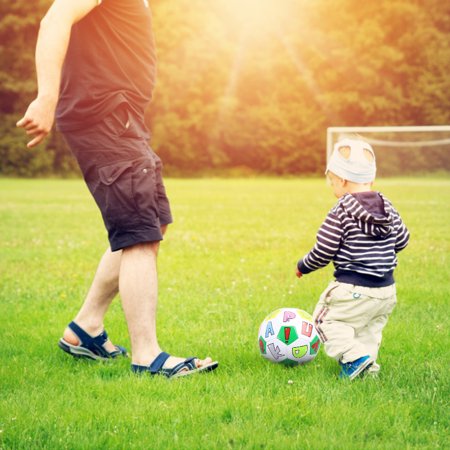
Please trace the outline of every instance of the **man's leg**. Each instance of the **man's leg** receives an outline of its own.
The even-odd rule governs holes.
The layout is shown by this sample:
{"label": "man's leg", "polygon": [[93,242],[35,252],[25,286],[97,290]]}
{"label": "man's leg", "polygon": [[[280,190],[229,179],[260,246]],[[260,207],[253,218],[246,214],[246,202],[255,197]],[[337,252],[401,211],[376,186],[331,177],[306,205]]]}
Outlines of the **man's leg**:
{"label": "man's leg", "polygon": [[156,262],[159,242],[135,244],[123,250],[119,280],[119,288],[126,319],[128,326],[131,343],[133,363],[141,365],[149,365],[161,351],[157,343],[156,326],[156,310],[158,291]]}
{"label": "man's leg", "polygon": [[[122,251],[113,252],[108,248],[101,259],[91,286],[84,302],[80,310],[74,319],[75,322],[90,335],[95,336],[99,335],[104,329],[103,320],[108,308],[118,291],[118,284],[120,267],[121,263]],[[63,337],[65,341],[73,345],[77,345],[80,341],[69,328],[66,328]],[[105,349],[110,352],[117,349],[109,340],[105,345]]]}
{"label": "man's leg", "polygon": [[[113,299],[118,292],[119,288],[119,276],[122,253],[122,249],[113,253],[109,247],[101,259],[93,281],[86,298],[80,310],[74,320],[80,327],[93,336],[100,334],[104,330],[103,321],[104,317]],[[70,329],[66,328],[63,339],[73,345],[77,345],[79,343],[78,339]],[[111,352],[117,349],[109,340],[105,345],[106,349]],[[161,230],[163,236],[167,229],[167,225],[162,225]]]}
{"label": "man's leg", "polygon": [[[122,251],[119,282],[119,288],[130,335],[132,351],[132,363],[143,366],[148,366],[161,351],[157,340],[156,325],[156,315],[158,291],[157,276],[157,257],[159,242],[137,244]],[[185,358],[170,357],[164,366],[171,369]],[[209,357],[204,360],[197,360],[197,366],[201,367],[213,361]]]}

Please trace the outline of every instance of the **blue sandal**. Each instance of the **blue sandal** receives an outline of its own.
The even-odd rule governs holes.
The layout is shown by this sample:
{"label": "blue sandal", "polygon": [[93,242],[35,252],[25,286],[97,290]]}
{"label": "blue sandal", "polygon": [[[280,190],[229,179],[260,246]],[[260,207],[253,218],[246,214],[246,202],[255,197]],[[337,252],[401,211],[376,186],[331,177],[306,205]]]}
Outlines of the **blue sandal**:
{"label": "blue sandal", "polygon": [[112,352],[109,352],[103,347],[109,338],[105,330],[99,335],[95,337],[92,336],[87,333],[74,322],[71,322],[68,326],[71,330],[78,338],[80,342],[77,346],[69,343],[62,338],[59,340],[58,345],[62,350],[77,358],[86,358],[96,360],[105,360],[118,357],[119,355],[128,356],[126,348],[116,345],[116,350]]}
{"label": "blue sandal", "polygon": [[218,362],[212,362],[208,365],[197,368],[195,363],[196,357],[187,358],[187,359],[181,362],[172,368],[163,368],[164,364],[170,356],[167,352],[161,352],[149,366],[144,366],[133,364],[131,366],[132,372],[140,374],[146,372],[152,376],[157,375],[163,375],[169,378],[174,378],[186,376],[199,372],[215,370],[218,366]]}

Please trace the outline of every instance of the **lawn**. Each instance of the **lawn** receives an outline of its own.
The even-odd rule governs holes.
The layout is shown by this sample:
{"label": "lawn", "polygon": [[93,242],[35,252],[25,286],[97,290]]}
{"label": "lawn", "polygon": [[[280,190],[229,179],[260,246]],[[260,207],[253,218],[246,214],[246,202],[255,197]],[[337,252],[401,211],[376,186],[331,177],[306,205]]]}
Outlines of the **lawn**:
{"label": "lawn", "polygon": [[[270,363],[259,356],[257,333],[261,321],[272,309],[296,306],[311,313],[319,295],[333,275],[330,267],[296,280],[295,263],[312,247],[318,227],[335,200],[323,179],[169,179],[166,183],[175,219],[161,247],[159,262],[159,287],[158,334],[163,349],[181,356],[210,355],[221,362],[217,372],[176,380],[132,376],[127,360],[99,363],[73,360],[56,347],[62,331],[81,305],[98,260],[108,243],[101,219],[81,180],[30,180],[0,179],[0,309],[0,449],[416,449],[449,448],[449,329],[448,325],[450,273],[450,179],[442,178],[380,179],[375,186],[391,199],[411,231],[410,246],[400,255],[397,272],[398,304],[386,328],[379,360],[383,369],[378,380],[364,379],[349,383],[337,379],[338,365],[321,350],[315,361],[295,369]],[[129,348],[129,339],[119,298],[115,300],[104,322],[112,340]]]}

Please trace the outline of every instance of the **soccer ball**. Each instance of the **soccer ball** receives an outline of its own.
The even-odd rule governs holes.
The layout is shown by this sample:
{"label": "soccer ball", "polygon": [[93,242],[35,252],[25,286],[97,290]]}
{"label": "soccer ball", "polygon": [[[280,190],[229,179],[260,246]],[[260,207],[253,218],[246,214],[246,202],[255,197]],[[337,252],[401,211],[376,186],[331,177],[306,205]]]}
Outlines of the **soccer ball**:
{"label": "soccer ball", "polygon": [[320,341],[311,315],[302,310],[295,308],[282,308],[273,312],[264,319],[260,327],[258,337],[260,353],[265,358],[272,362],[290,365],[304,364],[314,359],[318,352],[320,347]]}

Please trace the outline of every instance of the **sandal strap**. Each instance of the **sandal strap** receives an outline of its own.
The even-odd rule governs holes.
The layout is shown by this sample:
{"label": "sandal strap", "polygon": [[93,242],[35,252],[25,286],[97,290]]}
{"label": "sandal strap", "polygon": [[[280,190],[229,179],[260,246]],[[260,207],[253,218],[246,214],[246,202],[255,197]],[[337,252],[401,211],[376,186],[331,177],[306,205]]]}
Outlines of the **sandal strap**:
{"label": "sandal strap", "polygon": [[183,370],[184,369],[188,369],[188,371],[194,370],[197,368],[194,361],[195,361],[196,357],[191,357],[181,362],[172,368],[167,370],[165,374],[169,378],[177,374]]}
{"label": "sandal strap", "polygon": [[184,369],[188,369],[189,372],[196,369],[195,361],[196,357],[188,358],[178,364],[172,368],[163,368],[164,364],[170,356],[167,352],[161,352],[154,360],[149,366],[144,366],[133,364],[131,366],[132,371],[136,373],[149,372],[151,376],[158,375],[163,375],[169,378],[174,376]]}
{"label": "sandal strap", "polygon": [[127,350],[123,346],[117,345],[115,345],[116,350],[110,353],[110,356],[114,358],[117,356],[121,355],[128,356],[127,354]]}
{"label": "sandal strap", "polygon": [[108,336],[105,330],[97,336],[93,337],[86,332],[74,322],[72,321],[68,326],[79,339],[80,341],[80,346],[88,349],[94,353],[100,356],[107,357],[107,358],[117,356],[105,350],[104,345],[108,341]]}
{"label": "sandal strap", "polygon": [[147,369],[153,376],[161,371],[164,364],[170,356],[169,354],[165,352],[161,352],[154,360]]}

